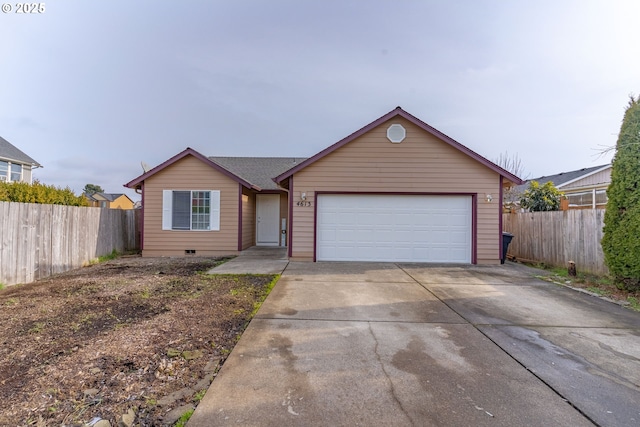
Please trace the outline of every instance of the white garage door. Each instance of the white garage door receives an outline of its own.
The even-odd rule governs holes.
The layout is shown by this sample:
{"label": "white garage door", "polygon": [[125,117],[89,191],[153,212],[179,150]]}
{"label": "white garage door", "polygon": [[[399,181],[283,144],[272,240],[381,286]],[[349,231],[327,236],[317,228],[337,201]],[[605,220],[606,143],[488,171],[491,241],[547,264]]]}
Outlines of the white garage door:
{"label": "white garage door", "polygon": [[471,263],[471,231],[472,213],[470,196],[354,195],[317,195],[317,247],[316,258],[320,261],[378,261]]}

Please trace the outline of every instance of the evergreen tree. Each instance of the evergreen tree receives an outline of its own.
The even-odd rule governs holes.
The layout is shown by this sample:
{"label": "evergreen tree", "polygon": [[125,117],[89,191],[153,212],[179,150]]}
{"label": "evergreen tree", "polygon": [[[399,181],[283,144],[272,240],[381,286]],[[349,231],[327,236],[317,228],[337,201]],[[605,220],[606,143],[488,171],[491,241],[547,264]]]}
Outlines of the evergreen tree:
{"label": "evergreen tree", "polygon": [[101,186],[93,184],[86,184],[82,192],[88,195],[92,195],[96,193],[100,193],[104,192],[104,191]]}
{"label": "evergreen tree", "polygon": [[604,233],[602,244],[606,263],[618,286],[623,289],[634,291],[640,290],[640,96],[635,100],[632,96],[626,109],[617,142],[615,155],[612,164],[611,182],[607,191],[608,199],[604,220]]}

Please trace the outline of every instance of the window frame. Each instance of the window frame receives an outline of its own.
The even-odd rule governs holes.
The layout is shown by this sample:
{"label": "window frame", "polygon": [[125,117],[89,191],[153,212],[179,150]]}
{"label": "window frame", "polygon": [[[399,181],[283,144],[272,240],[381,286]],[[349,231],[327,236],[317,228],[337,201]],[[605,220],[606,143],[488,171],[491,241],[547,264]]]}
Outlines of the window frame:
{"label": "window frame", "polygon": [[11,163],[7,161],[3,160],[0,160],[0,166],[2,166],[2,168],[0,171],[0,176],[4,176],[5,178],[3,181],[9,182],[10,180],[11,173],[10,166],[11,168]]}
{"label": "window frame", "polygon": [[[599,206],[606,206],[608,199],[606,193],[606,189],[601,189],[595,188],[593,189],[579,192],[564,194],[568,202],[568,206],[571,208],[595,208]],[[571,202],[572,198],[574,199],[578,197],[581,197],[581,204]],[[598,196],[604,195],[605,201],[599,201]],[[588,203],[582,202],[582,200],[586,195],[588,200],[589,198]]]}
{"label": "window frame", "polygon": [[[10,175],[10,181],[13,182],[18,182],[22,181],[24,168],[22,164],[14,163],[9,162],[9,168],[8,175]],[[18,172],[14,171],[15,167],[19,168],[19,175],[18,179],[14,179],[14,174],[18,174]]]}
{"label": "window frame", "polygon": [[[220,230],[220,190],[203,190],[181,189],[163,190],[162,219],[162,230],[171,231],[201,232],[216,231]],[[178,228],[174,223],[174,193],[181,193],[189,192],[189,228],[183,227]],[[203,212],[200,211],[206,207],[196,202],[204,198],[198,197],[204,193],[208,193],[209,209],[209,228],[194,228],[194,216],[196,216],[196,224],[198,223],[197,216],[202,218]]]}

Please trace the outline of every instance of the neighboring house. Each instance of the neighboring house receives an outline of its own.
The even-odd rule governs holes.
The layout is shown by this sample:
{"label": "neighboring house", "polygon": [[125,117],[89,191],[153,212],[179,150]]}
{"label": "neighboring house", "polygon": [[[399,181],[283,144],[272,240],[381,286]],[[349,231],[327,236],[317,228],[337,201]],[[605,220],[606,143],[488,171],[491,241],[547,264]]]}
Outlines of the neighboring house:
{"label": "neighboring house", "polygon": [[102,193],[98,192],[90,195],[88,194],[83,194],[90,204],[88,206],[115,209],[134,209],[134,203],[126,194],[118,193],[120,194],[112,193]]}
{"label": "neighboring house", "polygon": [[0,136],[0,181],[5,182],[20,182],[32,183],[32,170],[42,166],[36,161]]}
{"label": "neighboring house", "polygon": [[548,182],[552,182],[555,187],[564,193],[565,197],[561,205],[561,210],[572,209],[587,209],[604,208],[607,203],[607,198],[606,191],[611,181],[611,174],[612,164],[606,164],[557,174],[548,176],[544,176],[527,181],[525,184],[517,187],[517,192],[523,192],[528,186],[530,181],[536,181],[542,185]]}
{"label": "neighboring house", "polygon": [[501,201],[503,186],[523,183],[520,179],[398,107],[310,158],[244,158],[206,157],[190,147],[126,184],[142,193],[143,217],[143,256],[210,255],[234,254],[254,245],[288,246],[289,259],[315,261],[380,261],[496,264],[500,262],[502,247]]}

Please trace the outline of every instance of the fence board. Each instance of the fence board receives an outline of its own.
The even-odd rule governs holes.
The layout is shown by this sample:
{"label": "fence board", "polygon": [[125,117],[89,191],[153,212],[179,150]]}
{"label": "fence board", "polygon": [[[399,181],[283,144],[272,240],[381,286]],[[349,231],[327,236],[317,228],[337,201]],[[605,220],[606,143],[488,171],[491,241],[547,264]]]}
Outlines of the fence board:
{"label": "fence board", "polygon": [[608,271],[604,263],[604,256],[600,242],[603,236],[604,218],[604,209],[586,209],[549,212],[503,213],[504,231],[514,234],[514,238],[509,246],[508,254],[517,258],[535,261],[559,267],[566,267],[569,261],[575,261],[578,271],[607,275]]}
{"label": "fence board", "polygon": [[0,202],[0,283],[7,284],[26,283],[74,268],[80,267],[92,259],[108,254],[115,250],[119,252],[138,249],[139,219],[140,211],[111,209]]}

